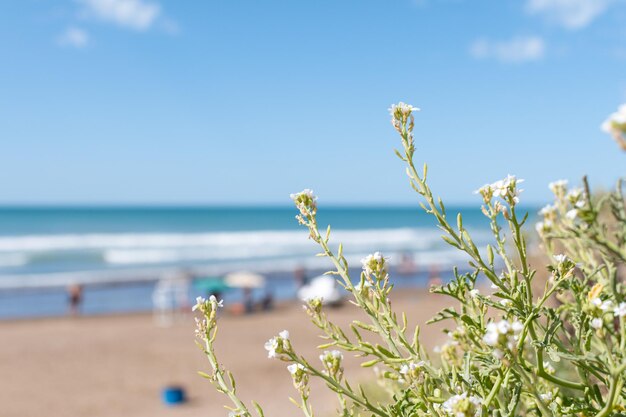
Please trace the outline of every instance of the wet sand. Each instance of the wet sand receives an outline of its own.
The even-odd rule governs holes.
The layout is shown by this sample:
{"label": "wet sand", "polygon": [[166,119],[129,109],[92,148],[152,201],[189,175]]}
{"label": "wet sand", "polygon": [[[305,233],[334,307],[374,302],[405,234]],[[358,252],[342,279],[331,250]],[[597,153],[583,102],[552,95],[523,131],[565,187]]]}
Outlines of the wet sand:
{"label": "wet sand", "polygon": [[[106,417],[225,416],[229,413],[222,407],[228,400],[215,391],[208,381],[198,376],[197,370],[208,371],[208,363],[194,342],[192,314],[183,315],[169,327],[157,326],[151,314],[7,321],[0,323],[0,413],[3,417]],[[298,415],[300,411],[288,400],[289,396],[297,397],[284,362],[267,359],[264,342],[283,329],[289,329],[295,349],[316,364],[319,352],[315,347],[322,342],[317,329],[309,321],[300,304],[294,302],[281,304],[274,311],[246,316],[235,316],[226,312],[220,317],[218,341],[216,347],[221,363],[235,375],[240,396],[246,400],[254,399],[263,406],[266,416]],[[393,290],[392,298],[396,312],[406,312],[411,324],[423,324],[440,309],[449,304],[449,300],[422,290]],[[336,407],[336,396],[319,384],[313,384],[312,395],[317,417],[332,415]],[[170,384],[185,386],[189,400],[186,404],[168,408],[160,399],[161,388]],[[347,303],[342,308],[328,309],[330,318],[345,330],[354,318],[362,318],[356,308]],[[371,369],[359,368],[359,361],[346,355],[346,374],[351,382],[366,382],[372,374]],[[423,326],[420,340],[430,349],[443,339],[441,327]]]}

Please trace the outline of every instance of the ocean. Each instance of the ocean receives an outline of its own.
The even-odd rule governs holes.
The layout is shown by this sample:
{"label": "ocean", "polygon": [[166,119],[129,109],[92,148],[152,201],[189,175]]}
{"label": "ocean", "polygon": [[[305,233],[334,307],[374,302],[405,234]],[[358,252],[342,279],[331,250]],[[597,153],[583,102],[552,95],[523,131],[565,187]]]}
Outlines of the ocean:
{"label": "ocean", "polygon": [[[20,297],[35,297],[39,294],[54,294],[62,299],[66,287],[71,284],[79,284],[98,289],[99,296],[117,287],[115,300],[102,299],[98,308],[92,302],[91,313],[150,309],[150,302],[136,304],[132,287],[145,287],[147,292],[161,276],[183,270],[204,276],[220,276],[236,270],[251,270],[266,274],[273,289],[279,298],[292,296],[295,290],[284,283],[289,282],[295,268],[302,267],[312,271],[321,272],[330,267],[327,259],[315,257],[317,246],[307,238],[308,232],[295,221],[296,209],[292,207],[0,207],[0,317],[29,315],[21,311]],[[328,223],[332,225],[331,243],[336,247],[339,242],[343,243],[345,255],[353,266],[358,267],[360,258],[375,251],[383,252],[395,267],[408,260],[415,266],[416,281],[423,282],[429,270],[449,271],[454,265],[465,266],[466,258],[442,241],[434,220],[418,207],[333,207],[320,209],[318,221],[323,230]],[[449,207],[448,212],[453,220],[457,211],[462,213],[465,227],[469,229],[478,245],[487,244],[490,236],[487,220],[477,208]],[[39,308],[37,315],[61,314],[64,310],[57,307]],[[533,208],[528,210],[532,217],[537,211]],[[128,304],[119,301],[127,298]]]}

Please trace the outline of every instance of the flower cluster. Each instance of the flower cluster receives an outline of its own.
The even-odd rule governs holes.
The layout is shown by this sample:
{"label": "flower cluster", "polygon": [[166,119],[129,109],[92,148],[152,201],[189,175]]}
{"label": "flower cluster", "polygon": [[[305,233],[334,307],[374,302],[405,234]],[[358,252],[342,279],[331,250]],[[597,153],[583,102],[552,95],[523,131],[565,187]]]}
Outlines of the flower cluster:
{"label": "flower cluster", "polygon": [[415,111],[420,111],[420,109],[409,104],[402,102],[397,103],[399,104],[392,104],[390,108],[389,107],[389,112],[392,118],[392,124],[396,130],[400,131],[403,124],[406,124],[409,119],[412,118],[412,113]]}
{"label": "flower cluster", "polygon": [[192,307],[192,311],[199,310],[204,313],[217,310],[217,308],[223,308],[223,300],[219,300],[213,295],[211,295],[208,300],[202,297],[196,297],[196,304]]}
{"label": "flower cluster", "polygon": [[314,297],[307,299],[303,307],[309,316],[314,317],[319,316],[322,310],[323,304],[323,299],[320,297]]}
{"label": "flower cluster", "polygon": [[391,117],[391,122],[395,130],[400,134],[403,146],[407,155],[411,158],[415,150],[414,145],[413,131],[414,125],[414,117],[412,113],[420,110],[418,108],[400,101],[398,104],[392,104],[389,110]]}
{"label": "flower cluster", "polygon": [[[545,236],[545,234],[551,232],[553,229],[554,222],[557,220],[558,212],[558,206],[549,204],[542,208],[539,212],[543,219],[543,221],[537,222],[535,227],[540,236]],[[554,189],[560,189],[561,186],[557,187],[554,187]]]}
{"label": "flower cluster", "polygon": [[593,329],[602,329],[604,322],[604,315],[613,309],[613,302],[609,299],[604,299],[602,296],[602,292],[604,288],[603,284],[597,283],[592,287],[587,296],[588,304],[588,309],[593,318],[591,319],[590,324]]}
{"label": "flower cluster", "polygon": [[511,321],[505,320],[499,320],[501,321],[488,323],[486,327],[486,332],[483,338],[483,340],[486,344],[495,348],[493,352],[494,356],[500,359],[504,356],[503,350],[514,351],[516,347],[516,343],[520,334],[524,327],[520,321],[516,320]]}
{"label": "flower cluster", "polygon": [[555,197],[555,203],[542,208],[539,213],[544,218],[534,226],[541,237],[549,237],[548,234],[554,232],[556,227],[563,221],[568,227],[575,226],[582,230],[588,228],[587,222],[582,220],[587,218],[586,214],[590,211],[587,205],[587,196],[582,188],[575,188],[568,190],[568,180],[559,180],[549,184],[549,187]]}
{"label": "flower cluster", "polygon": [[[519,202],[519,196],[523,189],[517,188],[517,185],[523,182],[523,179],[518,179],[512,175],[508,175],[507,177],[490,184],[486,184],[474,192],[480,194],[486,204],[490,204],[494,197],[498,197],[502,199],[510,205],[513,206]],[[505,212],[505,208],[499,205],[496,208],[497,211]]]}
{"label": "flower cluster", "polygon": [[292,377],[294,386],[298,391],[302,391],[307,387],[309,378],[308,374],[306,371],[306,367],[299,363],[294,363],[287,366],[287,368],[290,373]]}
{"label": "flower cluster", "polygon": [[330,351],[324,351],[319,357],[325,369],[325,373],[330,376],[334,378],[340,378],[343,373],[342,360],[343,362],[343,356],[341,352],[337,350]]}
{"label": "flower cluster", "polygon": [[459,353],[460,341],[463,337],[465,333],[463,328],[458,328],[454,331],[447,331],[447,340],[443,344],[435,346],[433,349],[434,352],[440,354],[443,360],[450,362],[456,362],[459,358]]}
{"label": "flower cluster", "polygon": [[454,417],[472,417],[480,415],[480,407],[482,403],[481,398],[467,394],[465,391],[464,393],[453,396],[446,401],[441,406],[442,410],[448,415]]}
{"label": "flower cluster", "polygon": [[380,252],[376,252],[373,254],[371,254],[362,259],[361,260],[362,268],[364,272],[368,275],[375,275],[377,279],[382,279],[386,276],[387,272],[387,262],[388,258],[385,258]]}
{"label": "flower cluster", "polygon": [[562,179],[561,179],[549,183],[548,187],[556,197],[556,198],[560,200],[564,197],[567,190],[568,182],[568,180]]}
{"label": "flower cluster", "polygon": [[576,264],[569,258],[563,254],[558,254],[553,256],[553,258],[556,262],[556,266],[551,266],[548,268],[552,271],[554,279],[564,279],[570,276],[574,271]]}
{"label": "flower cluster", "polygon": [[570,208],[566,213],[566,218],[573,221],[579,217],[579,213],[585,206],[585,194],[581,188],[575,188],[570,190],[565,197],[566,203],[568,203]]}
{"label": "flower cluster", "polygon": [[424,376],[424,368],[426,364],[423,360],[416,363],[412,362],[407,364],[403,364],[399,370],[399,372],[402,376],[402,380],[411,383],[422,383]]}
{"label": "flower cluster", "polygon": [[622,104],[618,109],[617,112],[612,113],[601,125],[601,129],[605,132],[611,135],[618,143],[622,149],[626,150],[626,104]]}
{"label": "flower cluster", "polygon": [[290,197],[294,202],[300,213],[296,218],[300,224],[306,224],[306,220],[309,219],[310,220],[316,214],[317,210],[317,198],[311,189],[305,189],[298,193],[290,194]]}
{"label": "flower cluster", "polygon": [[291,351],[291,345],[289,339],[289,333],[287,330],[283,330],[277,336],[272,338],[263,345],[268,352],[268,358],[278,358],[284,360],[288,358],[284,355]]}
{"label": "flower cluster", "polygon": [[192,307],[192,311],[200,311],[203,315],[202,319],[195,318],[196,326],[195,333],[200,338],[204,338],[208,337],[208,332],[214,328],[216,324],[217,313],[217,309],[223,307],[223,300],[219,300],[213,295],[211,295],[208,300],[202,297],[196,297],[196,304]]}

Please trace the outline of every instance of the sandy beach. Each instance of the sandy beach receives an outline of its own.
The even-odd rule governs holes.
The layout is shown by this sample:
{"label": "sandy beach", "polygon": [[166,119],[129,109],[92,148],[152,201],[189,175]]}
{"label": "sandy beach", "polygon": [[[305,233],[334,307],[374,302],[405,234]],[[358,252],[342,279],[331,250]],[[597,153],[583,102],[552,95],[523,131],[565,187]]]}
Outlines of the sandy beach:
{"label": "sandy beach", "polygon": [[[49,417],[108,417],[223,416],[228,414],[222,407],[227,402],[208,382],[197,375],[198,370],[207,370],[208,364],[194,342],[192,314],[182,317],[170,327],[158,327],[150,314],[130,315],[7,321],[0,323],[1,342],[0,347],[0,416],[5,417],[29,417],[39,415]],[[296,395],[284,363],[267,359],[263,343],[282,329],[289,329],[295,350],[314,361],[320,353],[315,348],[320,342],[317,329],[312,325],[297,302],[282,303],[271,312],[245,316],[221,315],[217,350],[223,365],[234,373],[241,397],[247,400],[254,399],[263,406],[267,416],[297,415],[299,411],[287,398]],[[392,293],[395,311],[406,312],[412,324],[423,324],[449,301],[424,290],[398,290]],[[169,383],[185,386],[190,401],[181,406],[167,407],[161,403],[160,390]],[[312,388],[312,395],[318,416],[331,415],[336,406],[335,396],[316,383]],[[356,308],[346,303],[342,308],[329,310],[330,318],[345,329],[352,319],[360,317]],[[372,371],[358,367],[359,361],[348,356],[346,360],[346,374],[351,382],[365,382]],[[423,326],[422,341],[429,348],[442,340],[441,326]]]}

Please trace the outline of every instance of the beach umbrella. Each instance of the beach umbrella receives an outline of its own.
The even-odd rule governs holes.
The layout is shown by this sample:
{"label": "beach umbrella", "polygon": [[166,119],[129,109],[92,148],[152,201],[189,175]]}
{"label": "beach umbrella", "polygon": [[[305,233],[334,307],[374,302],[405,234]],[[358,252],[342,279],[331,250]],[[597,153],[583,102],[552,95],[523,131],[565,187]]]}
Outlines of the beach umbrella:
{"label": "beach umbrella", "polygon": [[259,288],[265,286],[265,280],[264,276],[251,272],[245,271],[241,271],[228,274],[225,278],[225,282],[228,286],[232,287],[245,288]]}
{"label": "beach umbrella", "polygon": [[205,278],[200,278],[194,281],[194,288],[203,292],[210,293],[221,293],[231,288],[224,282],[224,280],[218,277],[203,277]]}

